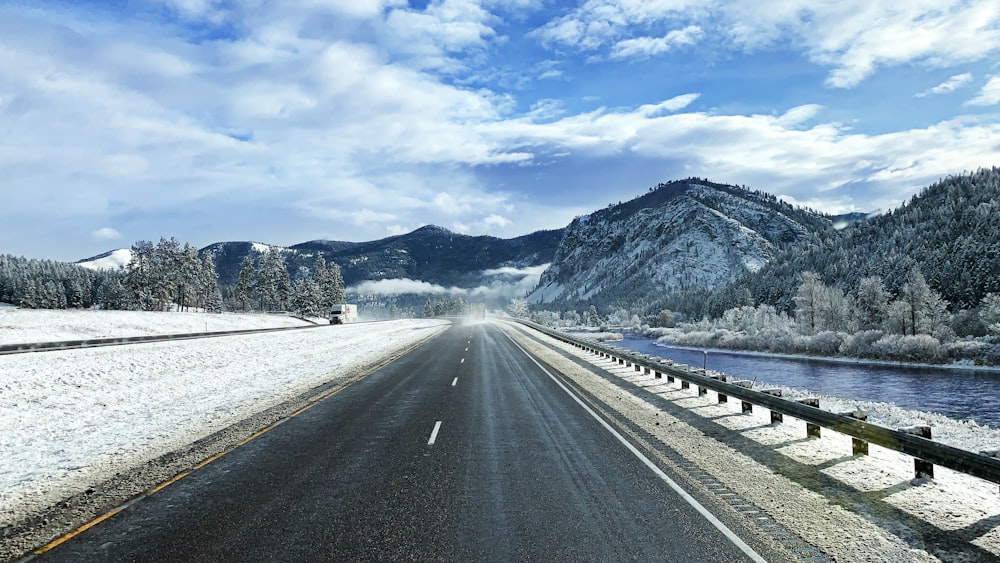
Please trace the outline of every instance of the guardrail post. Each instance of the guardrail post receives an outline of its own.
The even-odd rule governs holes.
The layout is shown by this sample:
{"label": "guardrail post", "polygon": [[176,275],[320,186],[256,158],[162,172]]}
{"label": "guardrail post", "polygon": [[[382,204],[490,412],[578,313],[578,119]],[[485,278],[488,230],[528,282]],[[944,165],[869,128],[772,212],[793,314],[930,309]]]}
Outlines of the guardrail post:
{"label": "guardrail post", "polygon": [[985,451],[980,451],[979,453],[980,455],[1000,460],[1000,450],[989,450]]}
{"label": "guardrail post", "polygon": [[698,387],[698,392],[699,396],[703,395],[707,395],[708,389],[700,385]]}
{"label": "guardrail post", "polygon": [[[934,464],[918,458],[914,458],[914,464],[915,478],[927,477],[934,478]],[[927,439],[931,439],[931,426],[918,425],[911,427],[898,429],[899,431],[918,436]]]}
{"label": "guardrail post", "polygon": [[[783,414],[772,410],[770,412],[770,419],[772,424],[779,423],[783,422]],[[778,398],[782,397],[782,393],[781,389],[766,389],[761,392]]]}
{"label": "guardrail post", "polygon": [[[752,413],[753,405],[747,401],[743,400],[741,403],[741,410],[743,414],[748,414]],[[736,381],[732,384],[748,389],[752,388],[753,382],[749,381]]]}
{"label": "guardrail post", "polygon": [[662,373],[659,371],[654,371],[654,379],[658,379],[662,378]]}
{"label": "guardrail post", "polygon": [[675,380],[674,376],[670,374],[668,374],[667,377],[667,382],[669,383],[673,383]]}
{"label": "guardrail post", "polygon": [[619,365],[623,365],[625,364],[625,360],[621,358],[619,358],[618,361]]}
{"label": "guardrail post", "polygon": [[[719,392],[718,395],[718,403],[728,403],[728,397],[726,394]],[[726,381],[726,375],[712,375],[711,379],[724,382]]]}
{"label": "guardrail post", "polygon": [[691,384],[687,381],[682,380],[681,383],[681,389],[689,389],[690,385]]}
{"label": "guardrail post", "polygon": [[[864,455],[868,455],[869,451],[869,444],[867,441],[852,437],[852,456]],[[868,416],[867,412],[859,410],[842,413],[845,416],[861,421],[867,421]]]}
{"label": "guardrail post", "polygon": [[643,369],[643,374],[645,375],[649,375],[651,372],[650,368],[646,367],[644,368]]}
{"label": "guardrail post", "polygon": [[[821,434],[820,426],[811,423],[807,423],[807,437],[812,438],[819,438]],[[819,409],[819,398],[806,398],[797,400],[796,402]]]}

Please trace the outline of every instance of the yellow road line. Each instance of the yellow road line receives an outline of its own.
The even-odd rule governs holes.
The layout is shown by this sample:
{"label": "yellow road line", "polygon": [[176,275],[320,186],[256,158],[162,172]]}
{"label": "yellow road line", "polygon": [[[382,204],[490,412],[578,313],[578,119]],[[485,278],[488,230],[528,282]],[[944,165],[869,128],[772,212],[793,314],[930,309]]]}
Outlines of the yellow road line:
{"label": "yellow road line", "polygon": [[[315,400],[286,417],[258,431],[229,449],[218,453],[198,463],[188,470],[182,472],[122,505],[39,548],[32,552],[35,555],[40,555],[56,547],[119,513],[128,505],[135,501],[152,495],[187,476],[194,471],[203,467],[275,428],[286,421],[322,402],[338,394],[352,385],[396,361],[401,356],[391,357],[386,361],[374,366],[367,372],[333,390],[320,396]],[[424,344],[429,338],[419,342],[414,348]]]}
{"label": "yellow road line", "polygon": [[33,554],[40,555],[56,547],[82,533],[92,527],[97,525],[120,512],[122,508],[116,508],[69,533],[34,551]]}

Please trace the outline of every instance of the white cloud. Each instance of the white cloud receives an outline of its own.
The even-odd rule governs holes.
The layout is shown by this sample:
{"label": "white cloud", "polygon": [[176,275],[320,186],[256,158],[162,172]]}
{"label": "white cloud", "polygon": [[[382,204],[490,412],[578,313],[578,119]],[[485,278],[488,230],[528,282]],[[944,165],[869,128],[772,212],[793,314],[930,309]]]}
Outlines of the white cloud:
{"label": "white cloud", "polygon": [[972,73],[964,73],[951,76],[949,79],[936,86],[919,93],[915,94],[915,97],[927,97],[925,96],[949,93],[969,83],[973,78]]}
{"label": "white cloud", "polygon": [[533,277],[537,280],[550,264],[544,264],[537,266],[532,266],[523,268],[509,267],[503,267],[494,269],[490,269],[482,271],[482,275],[487,276],[507,276],[515,278]]}
{"label": "white cloud", "polygon": [[[869,202],[864,207],[888,208],[944,175],[975,169],[995,160],[995,139],[1000,138],[1000,124],[958,117],[925,127],[874,135],[854,133],[838,123],[821,123],[802,128],[803,122],[816,116],[820,106],[803,106],[791,109],[779,117],[764,115],[723,115],[701,112],[648,116],[645,109],[611,111],[603,109],[542,124],[514,120],[503,124],[506,135],[528,144],[558,143],[581,158],[623,158],[628,156],[683,162],[693,175],[752,186],[776,193],[786,193],[819,209],[835,211],[850,205],[847,200],[857,198]],[[880,195],[858,192],[877,186]]]}
{"label": "white cloud", "polygon": [[[613,58],[646,57],[664,53],[679,44],[691,44],[703,34],[715,38],[716,46],[731,50],[758,51],[780,43],[803,51],[813,62],[831,68],[826,84],[835,88],[851,88],[864,80],[881,67],[917,63],[939,68],[965,62],[987,59],[1000,48],[1000,5],[994,0],[953,0],[906,2],[894,0],[842,0],[834,2],[816,2],[812,0],[777,0],[763,8],[758,0],[738,0],[701,2],[680,0],[588,0],[582,6],[536,29],[532,34],[549,48],[590,52],[606,49]],[[677,29],[681,25],[691,32],[658,37],[649,34],[650,30],[664,27]]]}
{"label": "white cloud", "polygon": [[117,230],[111,227],[102,227],[91,232],[91,236],[94,240],[101,241],[106,241],[117,240],[122,237],[121,233]]}
{"label": "white cloud", "polygon": [[680,30],[673,30],[662,37],[639,37],[622,40],[615,43],[611,49],[610,59],[643,58],[657,56],[672,50],[677,47],[693,45],[699,41],[704,35],[700,27],[692,25]]}
{"label": "white cloud", "polygon": [[691,93],[687,94],[679,95],[656,104],[647,104],[639,107],[638,113],[646,117],[653,117],[662,113],[677,111],[686,107],[696,100],[701,95],[697,93]]}
{"label": "white cloud", "polygon": [[494,278],[485,285],[470,288],[448,287],[419,280],[405,278],[366,281],[346,289],[348,293],[363,294],[375,294],[388,296],[403,295],[420,295],[458,297],[482,299],[509,299],[515,296],[522,296],[536,287],[540,277],[549,264],[522,268],[507,267],[482,271],[482,275],[487,278]]}
{"label": "white cloud", "polygon": [[395,224],[397,225],[389,225],[385,227],[385,231],[388,236],[397,236],[412,232],[414,229],[401,225]]}
{"label": "white cloud", "polygon": [[[830,205],[848,205],[841,194],[877,186],[892,201],[942,176],[994,162],[1000,127],[986,118],[959,117],[877,136],[856,134],[838,123],[817,123],[822,107],[808,103],[769,115],[737,115],[692,106],[700,94],[688,93],[628,108],[571,110],[577,101],[519,99],[454,77],[501,41],[499,20],[486,8],[507,9],[498,2],[436,1],[420,12],[400,1],[328,2],[320,0],[254,4],[179,0],[169,5],[186,19],[224,18],[236,36],[193,43],[177,34],[176,22],[117,19],[80,23],[71,12],[35,13],[0,5],[0,166],[9,185],[25,187],[6,194],[0,222],[79,217],[73,228],[85,233],[111,216],[149,216],[166,209],[174,218],[211,200],[248,202],[294,224],[308,220],[349,225],[352,237],[405,233],[424,222],[465,228],[469,232],[516,234],[593,210],[576,201],[545,206],[540,195],[494,191],[505,166],[541,175],[579,160],[658,161],[655,175],[686,166],[691,174],[778,191],[809,202],[816,187]],[[749,0],[720,3],[675,0],[589,0],[534,34],[553,48],[597,52],[606,60],[617,46],[634,45],[636,57],[660,48],[628,40],[671,37],[667,30],[699,30],[706,38],[727,37],[727,48],[754,50],[789,44],[851,83],[882,67],[906,62],[936,66],[981,59],[997,50],[998,6],[990,1],[946,2],[940,13],[923,9],[923,3],[778,1],[764,10]],[[1000,104],[1000,80],[994,76],[969,105]],[[561,62],[548,59],[523,70],[530,78],[559,70]],[[393,29],[402,32],[398,40],[381,42]],[[965,80],[959,74],[931,91]],[[589,102],[599,99],[581,91],[573,94]],[[602,92],[609,106],[619,102]]]}
{"label": "white cloud", "polygon": [[412,294],[419,295],[465,295],[465,290],[456,287],[448,288],[423,281],[406,278],[387,279],[372,281],[366,281],[346,289],[349,293],[365,294],[394,295]]}
{"label": "white cloud", "polygon": [[507,226],[511,223],[509,219],[503,216],[496,214],[491,214],[483,219],[483,223],[487,228],[494,227],[503,228]]}
{"label": "white cloud", "polygon": [[700,10],[698,0],[587,0],[581,7],[550,22],[531,33],[546,45],[552,47],[569,47],[591,52],[603,46],[619,43],[632,30],[658,22],[684,17],[686,12],[691,9]]}
{"label": "white cloud", "polygon": [[996,75],[991,77],[987,83],[982,88],[977,96],[965,103],[968,105],[981,106],[988,106],[1000,104],[1000,75]]}
{"label": "white cloud", "polygon": [[776,120],[776,123],[784,127],[793,127],[811,119],[817,115],[822,109],[822,105],[812,104],[808,104],[791,108]]}

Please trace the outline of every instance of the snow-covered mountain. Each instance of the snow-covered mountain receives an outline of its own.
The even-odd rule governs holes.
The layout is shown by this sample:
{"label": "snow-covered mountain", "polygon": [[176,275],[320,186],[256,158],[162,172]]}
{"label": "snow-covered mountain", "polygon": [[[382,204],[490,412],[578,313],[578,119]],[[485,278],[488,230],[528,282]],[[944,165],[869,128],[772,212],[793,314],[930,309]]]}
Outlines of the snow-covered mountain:
{"label": "snow-covered mountain", "polygon": [[132,260],[132,253],[130,249],[116,249],[93,257],[78,261],[77,265],[93,270],[120,270],[125,268]]}
{"label": "snow-covered mountain", "polygon": [[622,304],[643,301],[665,292],[712,288],[726,283],[747,272],[757,271],[769,261],[779,249],[803,241],[810,233],[831,228],[831,218],[811,211],[795,208],[771,195],[698,179],[686,179],[659,185],[641,197],[577,218],[570,224],[550,266],[529,298],[530,303],[575,303]]}

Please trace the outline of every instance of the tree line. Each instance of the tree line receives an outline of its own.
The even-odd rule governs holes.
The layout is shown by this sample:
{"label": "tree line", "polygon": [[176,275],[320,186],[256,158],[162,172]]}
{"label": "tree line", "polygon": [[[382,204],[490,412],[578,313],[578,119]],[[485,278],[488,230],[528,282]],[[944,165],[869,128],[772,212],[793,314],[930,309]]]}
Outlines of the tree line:
{"label": "tree line", "polygon": [[138,241],[131,248],[132,261],[122,270],[91,270],[76,264],[55,261],[0,255],[0,301],[26,308],[97,308],[111,310],[164,311],[168,310],[241,311],[288,311],[302,316],[325,317],[334,303],[344,300],[344,282],[338,265],[318,256],[311,268],[299,267],[291,276],[279,247],[272,246],[255,262],[251,256],[245,257],[236,286],[220,286],[211,253],[200,254],[196,247],[173,238],[161,237],[158,243]]}

